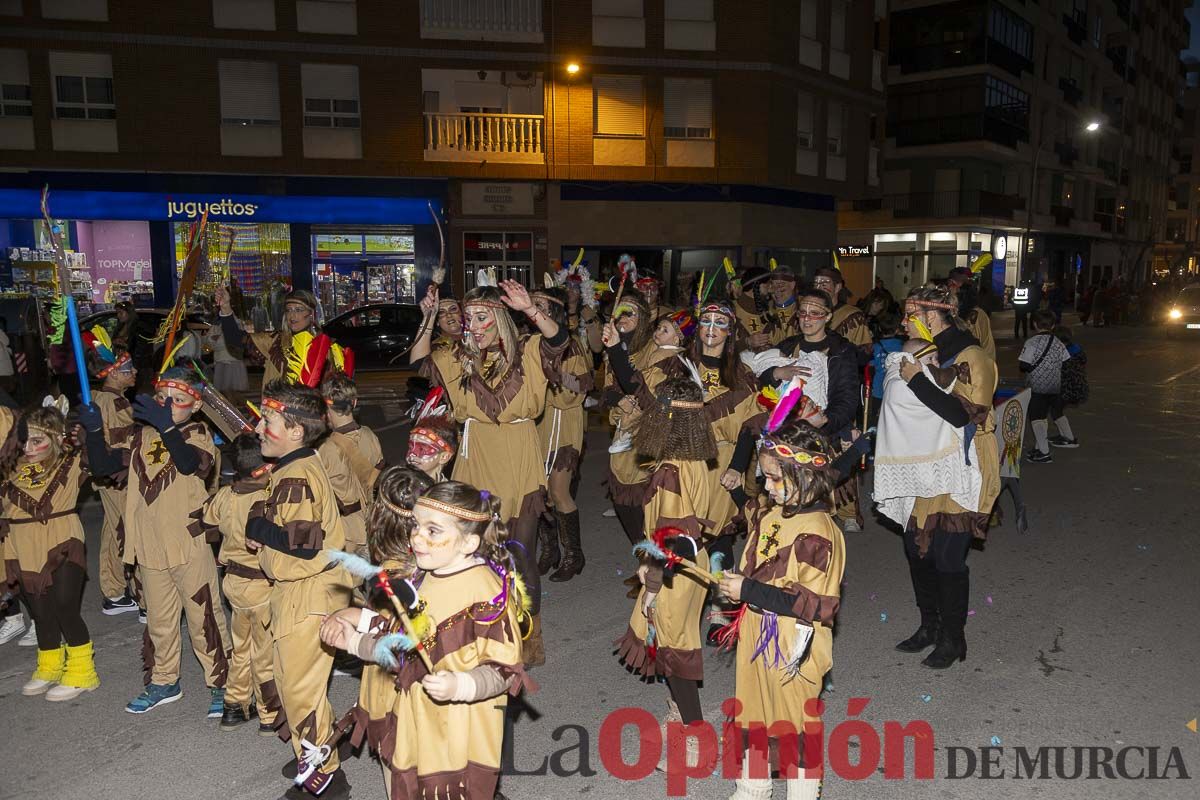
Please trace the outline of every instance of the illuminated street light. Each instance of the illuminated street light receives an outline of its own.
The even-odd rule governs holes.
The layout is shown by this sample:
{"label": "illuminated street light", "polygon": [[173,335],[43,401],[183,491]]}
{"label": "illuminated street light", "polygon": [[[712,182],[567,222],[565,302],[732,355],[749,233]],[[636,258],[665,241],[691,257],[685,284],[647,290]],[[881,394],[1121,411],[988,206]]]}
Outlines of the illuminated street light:
{"label": "illuminated street light", "polygon": [[1101,123],[1097,121],[1090,121],[1086,126],[1086,130],[1091,133],[1093,133],[1099,130],[1101,126]]}
{"label": "illuminated street light", "polygon": [[573,62],[566,64],[566,70],[569,75],[573,75],[577,74],[580,70],[580,66],[578,63]]}

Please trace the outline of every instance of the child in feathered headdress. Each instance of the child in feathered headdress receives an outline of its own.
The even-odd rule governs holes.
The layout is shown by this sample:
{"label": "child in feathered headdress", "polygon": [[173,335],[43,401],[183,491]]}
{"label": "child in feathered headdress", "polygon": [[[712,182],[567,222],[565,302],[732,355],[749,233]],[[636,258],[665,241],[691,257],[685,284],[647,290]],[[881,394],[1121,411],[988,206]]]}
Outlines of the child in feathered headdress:
{"label": "child in feathered headdress", "polygon": [[[101,387],[92,391],[92,398],[102,415],[104,439],[109,446],[121,445],[130,436],[135,428],[131,403],[124,394],[136,384],[137,371],[126,349],[114,345],[103,327],[97,326],[82,335],[83,342],[91,349],[90,369],[94,378],[102,381]],[[102,612],[109,616],[138,610],[136,585],[132,578],[133,569],[123,563],[123,535],[119,535],[125,504],[125,477],[120,476],[95,480],[104,510],[104,522],[100,533],[99,583],[102,594]]]}
{"label": "child in feathered headdress", "polygon": [[[373,513],[372,553],[383,565],[410,563],[416,567],[405,581],[399,569],[389,586],[401,605],[434,622],[433,628],[413,630],[420,642],[391,629],[393,620],[355,609],[334,614],[322,627],[322,639],[330,646],[345,649],[381,665],[395,696],[390,728],[379,730],[375,742],[383,764],[387,796],[460,797],[493,797],[499,776],[506,695],[536,688],[523,671],[522,633],[531,623],[529,603],[506,543],[508,537],[497,498],[468,484],[451,481],[432,486],[413,498],[413,470],[394,469],[381,478],[379,497]],[[419,645],[432,662],[432,672],[410,652]],[[376,692],[375,677],[364,676],[363,693]],[[378,532],[381,528],[395,532],[383,542]],[[410,651],[401,658],[396,651]]]}
{"label": "child in feathered headdress", "polygon": [[[809,701],[817,699],[832,662],[832,628],[839,606],[845,555],[843,534],[829,513],[836,479],[835,450],[825,436],[806,422],[792,421],[788,408],[798,406],[784,398],[768,423],[759,446],[759,465],[764,477],[763,494],[746,505],[749,535],[737,572],[726,572],[720,579],[720,592],[740,606],[718,638],[725,647],[736,642],[735,723],[750,734],[734,797],[745,799],[771,797],[771,765],[788,781],[788,800],[817,800],[821,781],[796,771],[804,751],[802,730],[816,718]],[[778,753],[779,764],[768,764],[770,751]],[[769,733],[776,747],[768,747]]]}

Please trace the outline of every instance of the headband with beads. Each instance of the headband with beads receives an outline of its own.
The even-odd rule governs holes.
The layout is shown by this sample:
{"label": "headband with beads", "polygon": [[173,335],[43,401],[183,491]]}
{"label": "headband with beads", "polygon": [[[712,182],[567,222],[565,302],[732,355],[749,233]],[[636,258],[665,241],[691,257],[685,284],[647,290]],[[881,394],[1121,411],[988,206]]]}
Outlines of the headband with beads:
{"label": "headband with beads", "polygon": [[492,520],[493,516],[490,512],[482,511],[476,511],[426,497],[421,497],[416,501],[416,505],[433,509],[470,522],[487,522]]}
{"label": "headband with beads", "polygon": [[267,408],[281,414],[285,413],[295,417],[316,420],[324,419],[324,415],[320,413],[316,413],[303,409],[288,405],[282,401],[272,397],[263,397],[262,404],[264,408]]}
{"label": "headband with beads", "polygon": [[185,382],[169,379],[161,379],[155,382],[154,387],[156,390],[161,389],[174,389],[184,392],[198,401],[201,400],[201,393],[189,384]]}

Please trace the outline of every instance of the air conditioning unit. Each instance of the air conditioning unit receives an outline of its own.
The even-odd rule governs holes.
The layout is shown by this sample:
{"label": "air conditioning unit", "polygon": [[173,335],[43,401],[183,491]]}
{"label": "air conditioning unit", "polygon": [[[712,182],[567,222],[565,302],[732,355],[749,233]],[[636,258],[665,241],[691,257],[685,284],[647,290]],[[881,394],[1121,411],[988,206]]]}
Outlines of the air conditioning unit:
{"label": "air conditioning unit", "polygon": [[537,73],[530,71],[504,71],[502,74],[502,82],[505,86],[514,87],[531,87],[536,85],[537,77]]}

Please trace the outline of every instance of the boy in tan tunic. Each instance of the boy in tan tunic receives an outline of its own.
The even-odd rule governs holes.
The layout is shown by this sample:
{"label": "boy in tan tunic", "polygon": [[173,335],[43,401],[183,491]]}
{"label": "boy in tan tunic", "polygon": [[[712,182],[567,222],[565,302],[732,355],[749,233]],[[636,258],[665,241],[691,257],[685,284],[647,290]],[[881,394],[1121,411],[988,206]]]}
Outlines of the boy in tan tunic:
{"label": "boy in tan tunic", "polygon": [[154,398],[140,394],[134,405],[134,419],[139,423],[125,445],[110,449],[105,442],[95,403],[79,412],[87,433],[88,458],[93,474],[105,476],[128,468],[129,479],[124,518],[126,531],[125,564],[138,565],[147,609],[147,623],[142,650],[147,688],[126,706],[127,712],[140,714],[180,698],[179,673],[181,650],[179,615],[185,613],[194,653],[204,669],[211,696],[206,716],[217,719],[222,715],[228,664],[228,637],[218,585],[216,563],[196,517],[207,496],[206,480],[213,469],[216,449],[206,425],[191,418],[201,403],[200,378],[191,370],[171,367],[156,380]]}
{"label": "boy in tan tunic", "polygon": [[217,560],[226,568],[222,588],[231,608],[232,649],[221,729],[234,729],[258,715],[260,735],[274,735],[276,717],[280,709],[279,695],[274,682],[270,608],[271,582],[261,568],[257,551],[248,549],[245,530],[250,513],[261,509],[262,496],[269,482],[271,465],[264,463],[258,438],[253,433],[242,433],[233,441],[236,479],[231,485],[222,487],[205,503],[201,521],[207,536],[221,535],[221,545]]}
{"label": "boy in tan tunic", "polygon": [[[104,511],[104,520],[100,536],[99,571],[99,583],[102,595],[102,613],[110,616],[139,609],[123,556],[125,534],[122,519],[124,510],[126,475],[119,474],[95,481]],[[101,361],[94,375],[103,381],[102,386],[92,392],[92,397],[103,418],[105,443],[110,447],[122,445],[135,429],[131,404],[123,394],[136,384],[137,371],[127,351],[118,351],[112,363]]]}
{"label": "boy in tan tunic", "polygon": [[[261,568],[273,584],[269,602],[274,649],[273,672],[284,712],[276,723],[284,722],[288,730],[280,735],[290,740],[303,775],[308,765],[316,768],[287,793],[286,798],[304,798],[309,793],[333,800],[349,797],[349,787],[339,761],[333,737],[333,715],[326,689],[333,666],[333,654],[321,646],[319,631],[323,616],[348,606],[352,581],[346,571],[323,555],[323,549],[341,550],[345,545],[343,522],[329,479],[312,445],[325,432],[324,401],[316,390],[276,380],[264,386],[262,416],[257,429],[264,458],[275,459],[268,484],[245,525],[248,548],[257,545]],[[331,744],[330,756],[322,762],[311,755],[312,749]]]}
{"label": "boy in tan tunic", "polygon": [[357,387],[354,380],[341,372],[335,372],[323,381],[321,389],[327,408],[326,412],[331,432],[328,437],[342,452],[363,489],[367,504],[364,512],[369,513],[369,500],[373,496],[376,482],[380,474],[386,466],[380,442],[374,431],[356,421],[354,414],[358,401]]}

